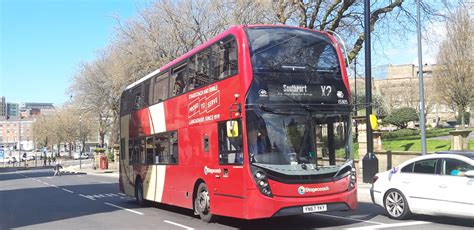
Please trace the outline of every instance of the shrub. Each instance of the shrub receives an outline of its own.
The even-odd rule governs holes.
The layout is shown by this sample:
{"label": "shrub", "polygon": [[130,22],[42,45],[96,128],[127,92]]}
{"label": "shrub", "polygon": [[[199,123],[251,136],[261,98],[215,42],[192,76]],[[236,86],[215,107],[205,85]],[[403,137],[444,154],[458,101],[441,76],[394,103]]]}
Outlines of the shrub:
{"label": "shrub", "polygon": [[391,132],[383,132],[382,134],[382,138],[387,140],[410,136],[416,136],[420,134],[420,130],[406,129],[400,129],[402,130],[398,130]]}
{"label": "shrub", "polygon": [[[469,124],[470,122],[470,112],[464,112],[464,124]],[[456,124],[458,125],[462,124],[461,123],[462,116],[460,115],[456,117]]]}
{"label": "shrub", "polygon": [[386,123],[388,123],[396,126],[401,129],[405,129],[408,125],[409,122],[414,121],[418,121],[419,117],[417,112],[414,108],[406,107],[401,107],[403,108],[396,109],[383,120]]}

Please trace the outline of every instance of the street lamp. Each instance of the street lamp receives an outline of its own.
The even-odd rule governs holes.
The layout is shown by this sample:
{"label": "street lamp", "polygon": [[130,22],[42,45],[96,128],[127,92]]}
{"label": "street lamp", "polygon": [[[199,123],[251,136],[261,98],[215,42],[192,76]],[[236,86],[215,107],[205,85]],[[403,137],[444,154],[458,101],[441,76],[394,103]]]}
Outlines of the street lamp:
{"label": "street lamp", "polygon": [[422,155],[425,155],[427,150],[426,143],[426,133],[425,124],[424,97],[423,73],[422,56],[421,32],[420,9],[420,0],[416,0],[417,6],[417,32],[418,54],[418,66],[419,83],[420,111],[420,118],[421,140],[421,145]]}

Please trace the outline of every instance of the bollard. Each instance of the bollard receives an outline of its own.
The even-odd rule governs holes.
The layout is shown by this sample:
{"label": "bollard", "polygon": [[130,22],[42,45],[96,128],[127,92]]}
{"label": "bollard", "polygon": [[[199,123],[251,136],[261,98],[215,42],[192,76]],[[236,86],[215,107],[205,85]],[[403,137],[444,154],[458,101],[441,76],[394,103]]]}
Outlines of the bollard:
{"label": "bollard", "polygon": [[378,160],[374,153],[367,153],[364,157],[362,161],[363,173],[363,182],[366,183],[371,183],[372,181],[372,179],[378,171]]}

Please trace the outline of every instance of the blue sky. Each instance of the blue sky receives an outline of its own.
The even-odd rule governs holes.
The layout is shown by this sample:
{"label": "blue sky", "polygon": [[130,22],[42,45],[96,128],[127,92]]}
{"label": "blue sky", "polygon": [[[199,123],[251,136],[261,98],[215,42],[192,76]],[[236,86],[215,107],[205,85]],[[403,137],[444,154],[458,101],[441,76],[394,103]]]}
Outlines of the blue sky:
{"label": "blue sky", "polygon": [[[149,4],[149,0],[0,0],[0,96],[5,96],[8,102],[51,102],[58,106],[70,98],[65,93],[71,83],[71,79],[81,62],[94,60],[97,51],[106,47],[113,37],[116,22],[112,15],[124,19],[136,16],[137,10],[145,7]],[[392,44],[382,47],[378,44],[374,44],[375,49],[384,51],[373,53],[372,65],[416,63],[416,33],[412,38],[399,44]],[[430,49],[425,46],[424,50]]]}
{"label": "blue sky", "polygon": [[80,62],[93,60],[98,50],[107,46],[112,38],[116,21],[112,16],[116,15],[123,19],[129,18],[135,15],[138,8],[143,7],[148,2],[135,0],[41,0],[0,0],[0,49],[1,53],[0,62],[0,96],[5,96],[8,102],[51,102],[58,105],[66,101],[69,97],[64,93],[71,82],[71,78]]}

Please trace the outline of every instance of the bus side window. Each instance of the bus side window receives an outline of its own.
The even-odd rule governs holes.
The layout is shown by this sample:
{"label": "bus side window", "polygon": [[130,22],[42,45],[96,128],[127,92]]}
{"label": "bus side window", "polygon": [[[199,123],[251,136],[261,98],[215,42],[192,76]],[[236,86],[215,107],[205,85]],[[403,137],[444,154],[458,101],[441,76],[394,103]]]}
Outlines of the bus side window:
{"label": "bus side window", "polygon": [[223,122],[218,124],[218,131],[219,153],[219,164],[224,164],[224,165],[228,164],[243,165],[243,144],[242,137],[241,120],[234,120],[239,123],[237,124],[238,130],[238,136],[234,137],[229,137],[227,127],[228,129],[227,123]]}
{"label": "bus side window", "polygon": [[134,140],[129,140],[128,151],[129,149],[128,153],[129,152],[128,158],[129,162],[129,165],[131,165],[135,162],[133,160],[134,158],[136,153],[135,152]]}
{"label": "bus side window", "polygon": [[168,73],[165,73],[161,75],[156,77],[155,76],[153,91],[154,96],[153,97],[153,104],[155,104],[167,99],[168,95],[168,91],[169,85],[168,86],[169,80]]}
{"label": "bus side window", "polygon": [[151,80],[149,79],[144,83],[143,94],[143,106],[149,106],[151,103],[153,98],[153,94],[149,93],[151,92],[150,87],[151,84]]}
{"label": "bus side window", "polygon": [[132,102],[131,94],[129,90],[125,90],[127,91],[124,91],[121,97],[121,106],[120,110],[121,112],[121,116],[124,116],[129,114],[131,110],[131,106]]}
{"label": "bus side window", "polygon": [[153,164],[154,150],[153,137],[147,137],[146,140],[146,164]]}
{"label": "bus side window", "polygon": [[210,49],[208,48],[204,50],[195,55],[190,58],[189,69],[189,75],[188,73],[189,79],[189,90],[191,90],[199,87],[204,86],[209,84],[209,74],[210,66],[209,61]]}
{"label": "bus side window", "polygon": [[186,86],[187,85],[186,70],[187,64],[186,66],[186,63],[180,66],[179,66],[172,70],[173,72],[170,79],[171,83],[170,85],[171,93],[170,97],[176,96],[181,94],[187,91]]}
{"label": "bus side window", "polygon": [[137,110],[141,108],[142,106],[142,88],[140,84],[137,88],[136,86],[132,91],[133,99],[133,110]]}
{"label": "bus side window", "polygon": [[125,160],[125,144],[126,146],[125,138],[121,138],[120,141],[120,158],[121,160]]}
{"label": "bus side window", "polygon": [[172,164],[177,164],[179,159],[178,154],[178,137],[177,132],[171,132],[170,134],[169,132],[170,138],[169,137],[170,143],[170,149],[171,147],[170,156],[170,161],[168,161]]}
{"label": "bus side window", "polygon": [[212,45],[212,77],[214,80],[218,80],[237,74],[237,46],[235,38],[232,36],[230,36]]}
{"label": "bus side window", "polygon": [[146,147],[146,142],[144,138],[141,138],[139,142],[139,158],[137,162],[137,163],[141,164],[145,164],[145,159],[146,161],[145,157],[146,153],[145,155]]}
{"label": "bus side window", "polygon": [[[175,142],[177,147],[177,138],[174,142],[175,139],[173,135],[174,133],[177,137],[176,132],[172,132],[170,133],[162,133],[155,135],[154,143],[155,147],[154,164],[173,164],[178,162],[174,161],[173,158],[174,152],[173,147],[174,149],[174,144]],[[177,160],[177,156],[176,154],[176,158]]]}

